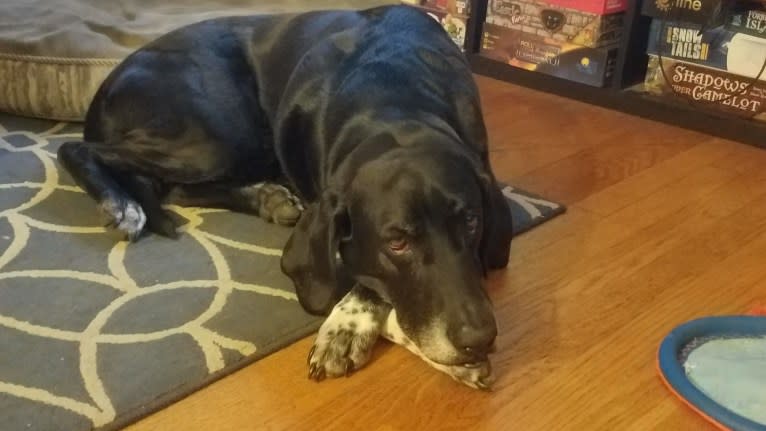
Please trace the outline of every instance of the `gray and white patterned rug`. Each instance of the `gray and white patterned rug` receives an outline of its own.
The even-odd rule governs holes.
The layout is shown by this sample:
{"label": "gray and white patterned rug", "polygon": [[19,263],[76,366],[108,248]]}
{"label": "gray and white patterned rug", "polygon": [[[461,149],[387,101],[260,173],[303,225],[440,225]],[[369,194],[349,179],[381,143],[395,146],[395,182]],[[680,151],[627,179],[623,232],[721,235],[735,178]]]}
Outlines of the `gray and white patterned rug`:
{"label": "gray and white patterned rug", "polygon": [[[63,142],[80,138],[81,125],[19,118],[0,114],[0,429],[5,431],[36,430],[72,431],[119,428],[315,331],[320,321],[302,312],[288,279],[280,272],[279,257],[290,230],[262,222],[256,217],[210,209],[170,207],[187,221],[180,239],[172,240],[151,236],[131,245],[101,226],[94,204],[56,163],[56,148]],[[519,234],[563,212],[564,207],[508,186],[506,190]]]}

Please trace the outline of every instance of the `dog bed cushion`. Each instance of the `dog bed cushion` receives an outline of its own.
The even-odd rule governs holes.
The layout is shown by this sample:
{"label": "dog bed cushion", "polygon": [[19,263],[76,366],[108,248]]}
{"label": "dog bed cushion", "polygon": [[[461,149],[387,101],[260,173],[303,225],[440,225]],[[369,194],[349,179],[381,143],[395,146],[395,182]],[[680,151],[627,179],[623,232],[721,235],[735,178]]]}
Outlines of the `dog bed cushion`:
{"label": "dog bed cushion", "polygon": [[92,0],[3,0],[0,4],[0,111],[41,118],[71,121],[81,121],[96,90],[105,77],[124,57],[146,43],[167,32],[188,24],[219,16],[290,12],[324,9],[358,9],[395,3],[391,0],[126,0],[113,1]]}

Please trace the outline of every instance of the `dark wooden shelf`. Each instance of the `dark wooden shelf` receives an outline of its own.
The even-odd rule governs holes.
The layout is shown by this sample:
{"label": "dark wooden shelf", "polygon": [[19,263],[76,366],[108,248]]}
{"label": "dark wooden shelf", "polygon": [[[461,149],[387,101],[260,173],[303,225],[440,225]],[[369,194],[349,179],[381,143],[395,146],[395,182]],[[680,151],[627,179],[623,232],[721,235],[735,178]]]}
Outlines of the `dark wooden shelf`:
{"label": "dark wooden shelf", "polygon": [[700,106],[693,106],[670,97],[657,96],[638,91],[634,88],[623,89],[613,88],[598,88],[547,75],[509,66],[497,61],[483,57],[477,54],[468,54],[469,60],[475,73],[545,92],[616,110],[645,118],[760,147],[766,148],[766,123],[728,115],[723,112],[710,110]]}
{"label": "dark wooden shelf", "polygon": [[486,15],[487,0],[473,0],[472,7],[474,13],[469,22],[466,45],[467,57],[475,73],[504,81],[653,120],[760,147],[766,148],[766,123],[734,116],[721,111],[687,103],[671,96],[656,96],[638,90],[646,69],[647,58],[645,54],[649,19],[640,15],[640,1],[633,1],[625,16],[626,36],[620,46],[612,87],[599,88],[547,75],[513,67],[478,54],[484,19]]}

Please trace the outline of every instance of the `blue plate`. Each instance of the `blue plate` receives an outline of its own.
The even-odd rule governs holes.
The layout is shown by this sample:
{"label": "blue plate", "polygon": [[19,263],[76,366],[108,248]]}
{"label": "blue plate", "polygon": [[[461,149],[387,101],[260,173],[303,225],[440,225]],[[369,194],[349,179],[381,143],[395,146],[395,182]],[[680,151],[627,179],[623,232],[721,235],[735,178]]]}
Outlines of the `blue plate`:
{"label": "blue plate", "polygon": [[701,339],[766,337],[766,317],[758,316],[721,316],[703,318],[691,321],[676,328],[663,340],[658,353],[658,366],[661,376],[670,389],[700,414],[713,423],[723,429],[737,431],[766,431],[766,426],[760,424],[731,411],[707,396],[688,379],[682,361],[685,349],[691,344]]}

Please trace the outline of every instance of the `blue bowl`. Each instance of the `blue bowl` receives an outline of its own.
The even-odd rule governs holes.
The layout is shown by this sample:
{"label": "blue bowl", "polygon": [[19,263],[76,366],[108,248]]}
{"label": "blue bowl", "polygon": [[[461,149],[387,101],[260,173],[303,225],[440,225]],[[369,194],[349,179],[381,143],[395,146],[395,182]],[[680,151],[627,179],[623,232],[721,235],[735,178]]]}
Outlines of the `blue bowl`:
{"label": "blue bowl", "polygon": [[707,396],[689,380],[682,363],[683,352],[689,344],[701,339],[722,338],[738,338],[761,337],[766,336],[766,317],[758,316],[721,316],[703,318],[691,321],[675,328],[662,342],[658,354],[658,366],[660,374],[672,391],[682,398],[692,407],[713,423],[724,429],[739,431],[766,431],[766,426],[760,424],[731,411]]}

